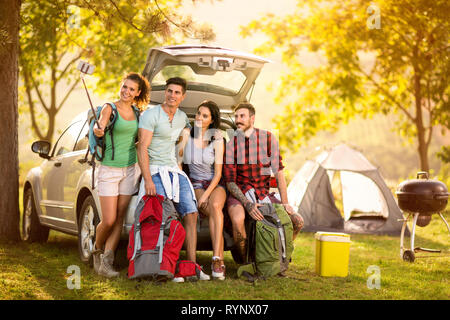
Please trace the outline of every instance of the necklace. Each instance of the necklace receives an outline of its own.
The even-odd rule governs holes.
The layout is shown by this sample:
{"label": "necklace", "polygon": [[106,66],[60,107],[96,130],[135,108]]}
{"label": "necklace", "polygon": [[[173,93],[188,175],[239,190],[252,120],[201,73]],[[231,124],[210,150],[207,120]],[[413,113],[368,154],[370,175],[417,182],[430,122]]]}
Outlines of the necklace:
{"label": "necklace", "polygon": [[165,110],[164,111],[164,107],[166,106],[162,105],[162,108],[164,112],[165,112],[168,117],[169,122],[171,129],[172,127],[172,122],[174,118],[174,116],[176,112],[172,114],[172,119],[169,117],[171,116],[169,112]]}

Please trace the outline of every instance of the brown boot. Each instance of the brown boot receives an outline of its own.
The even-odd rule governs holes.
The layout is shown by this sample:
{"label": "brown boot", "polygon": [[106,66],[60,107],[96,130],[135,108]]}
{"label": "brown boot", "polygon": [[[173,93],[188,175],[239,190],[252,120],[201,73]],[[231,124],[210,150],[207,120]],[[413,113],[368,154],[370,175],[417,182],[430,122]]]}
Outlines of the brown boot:
{"label": "brown boot", "polygon": [[112,266],[113,266],[115,256],[114,258],[114,251],[112,250],[106,250],[104,253],[104,258],[109,265]]}
{"label": "brown boot", "polygon": [[100,255],[101,259],[101,264],[99,268],[98,274],[105,277],[110,278],[117,277],[121,274],[119,272],[114,270],[112,265],[114,258],[114,252],[111,250],[106,250],[105,253]]}
{"label": "brown boot", "polygon": [[97,274],[98,272],[101,264],[101,260],[100,255],[103,254],[103,250],[99,249],[96,248],[96,244],[94,242],[94,249],[92,252],[93,260],[93,264],[94,270]]}

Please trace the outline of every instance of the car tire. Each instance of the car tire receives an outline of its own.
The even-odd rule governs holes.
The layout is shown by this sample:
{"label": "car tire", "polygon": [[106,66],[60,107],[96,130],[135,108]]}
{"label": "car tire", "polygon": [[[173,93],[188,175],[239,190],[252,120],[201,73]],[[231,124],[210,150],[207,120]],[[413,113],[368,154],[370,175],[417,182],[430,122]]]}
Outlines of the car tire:
{"label": "car tire", "polygon": [[403,260],[407,262],[410,262],[411,263],[415,261],[415,255],[413,251],[411,250],[405,250],[403,254]]}
{"label": "car tire", "polygon": [[96,234],[96,228],[100,220],[95,202],[92,196],[88,196],[84,201],[81,209],[78,221],[78,247],[80,259],[85,263],[91,265],[93,264],[92,253],[94,245]]}
{"label": "car tire", "polygon": [[23,203],[23,207],[21,227],[21,237],[23,241],[30,242],[38,242],[42,243],[48,241],[49,232],[49,228],[42,225],[41,226],[35,205],[33,192],[31,188],[27,188],[24,192]]}

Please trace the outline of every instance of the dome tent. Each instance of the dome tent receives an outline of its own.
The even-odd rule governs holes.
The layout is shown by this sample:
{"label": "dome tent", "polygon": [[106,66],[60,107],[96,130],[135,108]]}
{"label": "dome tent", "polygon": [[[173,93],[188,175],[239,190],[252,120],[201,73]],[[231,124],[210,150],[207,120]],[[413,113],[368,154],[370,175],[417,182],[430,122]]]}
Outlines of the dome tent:
{"label": "dome tent", "polygon": [[[303,230],[309,232],[321,231],[354,233],[400,235],[402,224],[403,215],[377,168],[370,163],[361,153],[341,143],[328,151],[324,151],[314,160],[308,160],[298,172],[290,183],[287,190],[290,203],[299,214],[303,217],[305,225]],[[342,195],[343,217],[336,205],[331,186],[334,175],[339,172],[340,176]]]}

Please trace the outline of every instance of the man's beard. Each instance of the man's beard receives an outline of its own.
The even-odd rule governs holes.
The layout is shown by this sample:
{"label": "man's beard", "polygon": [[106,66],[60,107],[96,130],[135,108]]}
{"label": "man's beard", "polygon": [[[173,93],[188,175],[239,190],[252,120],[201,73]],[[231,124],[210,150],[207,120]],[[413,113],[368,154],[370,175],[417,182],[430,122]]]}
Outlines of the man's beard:
{"label": "man's beard", "polygon": [[237,131],[241,132],[242,133],[246,133],[244,132],[251,128],[250,124],[246,124],[248,125],[242,123],[238,123],[243,126],[239,127],[238,126],[237,124]]}

